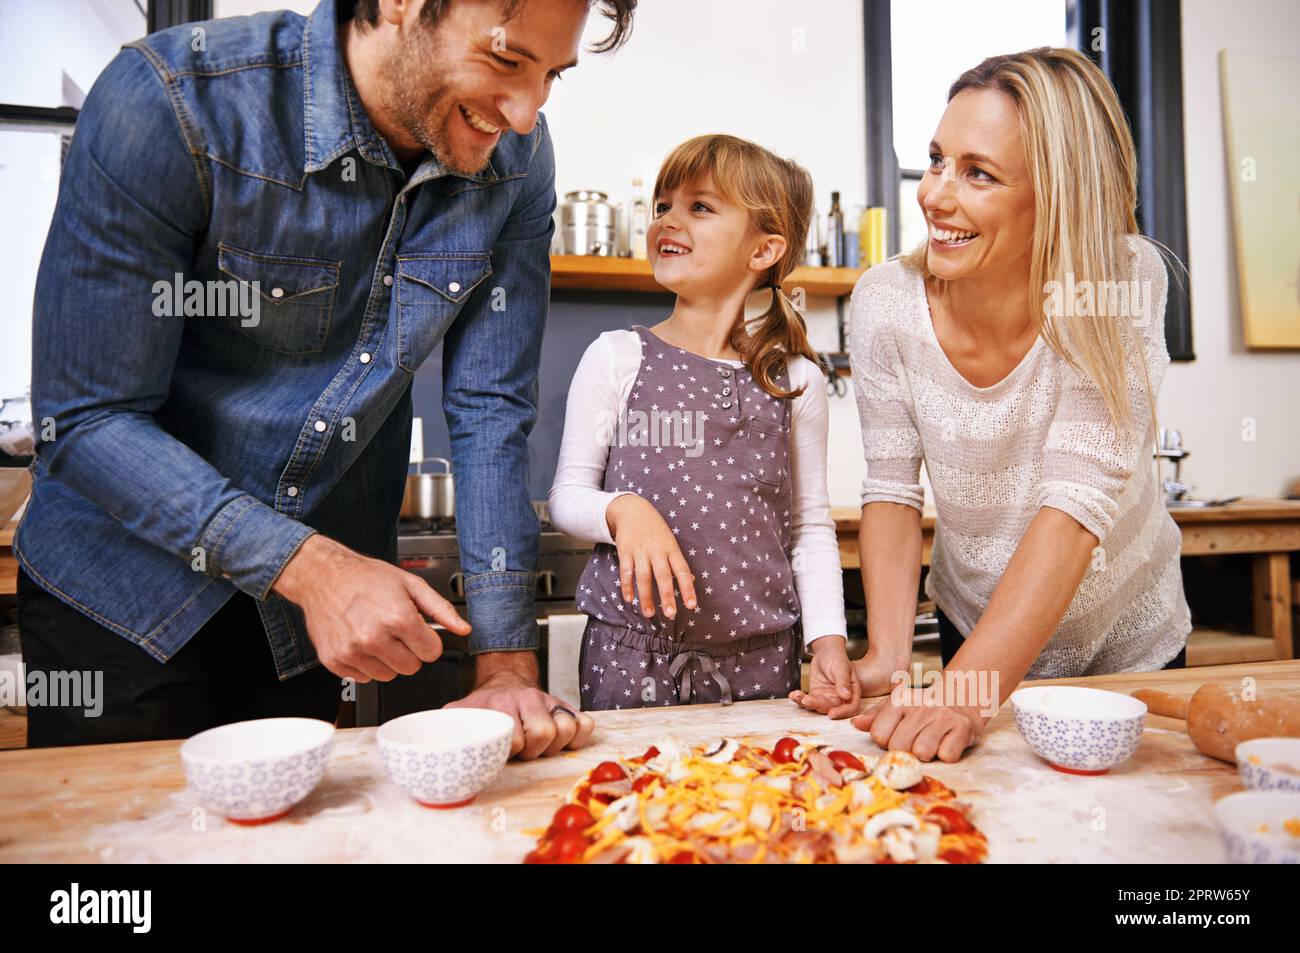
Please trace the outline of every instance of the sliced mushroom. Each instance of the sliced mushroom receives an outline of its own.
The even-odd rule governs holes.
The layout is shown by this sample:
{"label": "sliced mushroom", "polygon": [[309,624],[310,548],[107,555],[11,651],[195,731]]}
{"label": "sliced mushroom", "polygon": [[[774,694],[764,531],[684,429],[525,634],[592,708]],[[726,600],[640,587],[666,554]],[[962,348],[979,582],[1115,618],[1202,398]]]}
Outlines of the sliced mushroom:
{"label": "sliced mushroom", "polygon": [[894,790],[904,790],[913,786],[921,781],[923,776],[920,762],[911,752],[891,751],[881,757],[873,771],[873,776],[884,785]]}
{"label": "sliced mushroom", "polygon": [[882,811],[869,819],[864,828],[864,833],[866,837],[874,839],[878,838],[886,831],[893,828],[900,827],[914,830],[920,827],[920,820],[909,811],[898,808]]}
{"label": "sliced mushroom", "polygon": [[740,744],[736,740],[727,738],[719,738],[707,745],[702,755],[705,760],[715,763],[727,763],[731,762],[740,748]]}
{"label": "sliced mushroom", "polygon": [[881,842],[889,856],[897,863],[913,862],[917,860],[917,853],[914,842],[913,831],[905,827],[893,827],[886,831],[881,838]]}
{"label": "sliced mushroom", "polygon": [[658,750],[658,754],[646,762],[645,766],[651,770],[661,774],[668,771],[672,767],[690,756],[690,746],[675,736],[668,736],[654,745]]}

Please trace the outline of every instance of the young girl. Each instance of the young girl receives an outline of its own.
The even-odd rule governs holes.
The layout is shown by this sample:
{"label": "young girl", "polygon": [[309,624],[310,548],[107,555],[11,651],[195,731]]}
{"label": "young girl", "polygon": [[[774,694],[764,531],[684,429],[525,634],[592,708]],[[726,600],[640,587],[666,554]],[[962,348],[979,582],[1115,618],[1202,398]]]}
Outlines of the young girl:
{"label": "young girl", "polygon": [[827,401],[823,376],[814,362],[804,324],[778,286],[800,261],[814,199],[808,172],[743,139],[713,134],[690,139],[671,152],[656,181],[647,252],[657,281],[678,296],[670,317],[651,328],[606,332],[588,347],[571,384],[561,451],[549,503],[550,518],[559,530],[597,543],[578,586],[577,606],[590,616],[581,652],[581,701],[585,710],[786,697],[798,688],[804,644],[814,651],[812,686],[857,704],[858,684],[846,654],[841,568],[826,486]]}

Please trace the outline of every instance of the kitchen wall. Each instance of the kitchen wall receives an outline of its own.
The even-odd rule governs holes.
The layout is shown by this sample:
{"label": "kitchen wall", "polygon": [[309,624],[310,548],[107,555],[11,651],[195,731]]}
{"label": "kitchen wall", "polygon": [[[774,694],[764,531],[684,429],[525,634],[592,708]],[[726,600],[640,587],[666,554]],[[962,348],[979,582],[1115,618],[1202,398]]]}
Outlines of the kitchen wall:
{"label": "kitchen wall", "polygon": [[[1185,478],[1198,487],[1197,495],[1281,495],[1290,481],[1300,477],[1300,351],[1246,351],[1242,336],[1227,180],[1218,58],[1219,50],[1229,49],[1300,56],[1300,6],[1292,0],[1240,0],[1228,6],[1218,0],[1182,0],[1184,109],[1188,239],[1195,362],[1173,364],[1163,386],[1159,406],[1162,425],[1180,428],[1191,455],[1184,464]],[[1257,440],[1243,440],[1246,418],[1253,419]],[[1293,206],[1278,209],[1279,214],[1295,215]],[[1276,121],[1296,123],[1295,112]]]}

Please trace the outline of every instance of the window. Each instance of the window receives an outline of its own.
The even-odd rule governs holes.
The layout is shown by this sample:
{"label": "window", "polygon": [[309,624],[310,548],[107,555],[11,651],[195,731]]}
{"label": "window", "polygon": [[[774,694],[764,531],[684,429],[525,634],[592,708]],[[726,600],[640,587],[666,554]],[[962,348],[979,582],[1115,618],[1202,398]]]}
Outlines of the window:
{"label": "window", "polygon": [[989,56],[1043,46],[1068,46],[1066,0],[1000,0],[994,15],[988,7],[959,0],[929,0],[925,4],[892,0],[890,10],[893,107],[893,143],[899,167],[899,251],[911,250],[926,239],[926,225],[916,200],[917,185],[928,163],[928,146],[946,105],[948,87],[965,71]]}
{"label": "window", "polygon": [[147,10],[138,0],[6,0],[0,6],[0,96],[0,207],[5,208],[7,226],[0,235],[0,399],[15,401],[25,397],[30,385],[31,309],[37,269],[56,200],[62,162],[74,128],[76,113],[100,72],[123,44],[146,34]]}

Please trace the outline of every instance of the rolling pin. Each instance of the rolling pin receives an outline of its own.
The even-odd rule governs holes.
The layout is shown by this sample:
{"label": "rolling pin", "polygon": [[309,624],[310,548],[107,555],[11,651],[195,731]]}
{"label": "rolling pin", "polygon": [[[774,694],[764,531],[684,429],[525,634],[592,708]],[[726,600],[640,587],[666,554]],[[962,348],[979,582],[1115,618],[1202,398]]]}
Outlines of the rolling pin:
{"label": "rolling pin", "polygon": [[1241,742],[1262,737],[1300,737],[1300,698],[1293,695],[1257,695],[1253,701],[1243,700],[1240,693],[1220,684],[1208,683],[1201,686],[1190,699],[1153,689],[1137,689],[1130,694],[1146,704],[1151,713],[1185,720],[1188,734],[1199,752],[1235,765],[1235,748]]}

